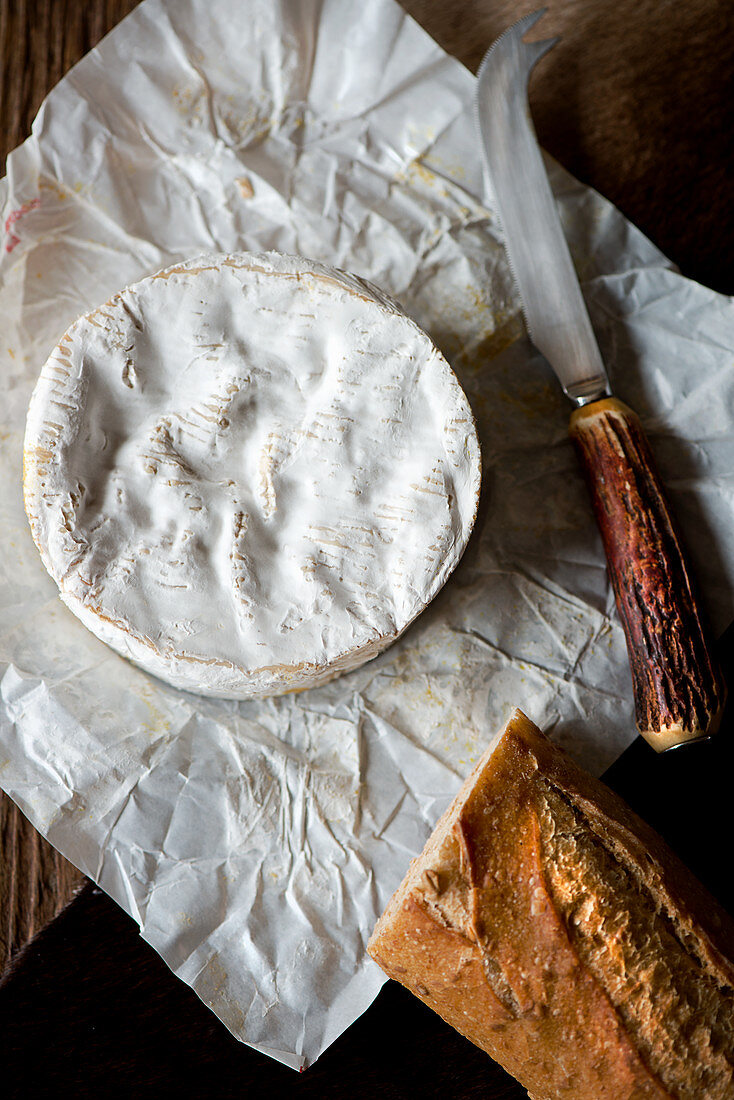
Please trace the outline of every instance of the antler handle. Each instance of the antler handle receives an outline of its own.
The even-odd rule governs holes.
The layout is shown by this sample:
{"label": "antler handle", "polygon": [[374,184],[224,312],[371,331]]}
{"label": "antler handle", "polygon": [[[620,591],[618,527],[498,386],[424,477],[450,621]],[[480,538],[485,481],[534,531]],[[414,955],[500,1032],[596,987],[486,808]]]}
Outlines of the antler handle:
{"label": "antler handle", "polygon": [[632,674],[637,725],[642,735],[658,752],[711,735],[719,727],[726,691],[683,552],[681,539],[638,416],[616,398],[604,398],[574,411],[569,429],[586,476],[606,553],[609,573],[626,639]]}

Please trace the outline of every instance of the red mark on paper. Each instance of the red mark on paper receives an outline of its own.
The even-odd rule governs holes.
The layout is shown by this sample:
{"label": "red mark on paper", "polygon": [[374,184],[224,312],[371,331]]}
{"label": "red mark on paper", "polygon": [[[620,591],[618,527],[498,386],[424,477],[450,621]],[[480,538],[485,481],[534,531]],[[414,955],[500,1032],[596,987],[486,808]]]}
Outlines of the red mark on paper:
{"label": "red mark on paper", "polygon": [[5,233],[10,235],[5,245],[5,251],[11,253],[16,246],[20,243],[20,239],[16,234],[11,232],[13,226],[23,217],[32,210],[40,206],[40,198],[34,198],[20,207],[12,211],[6,219],[4,225]]}

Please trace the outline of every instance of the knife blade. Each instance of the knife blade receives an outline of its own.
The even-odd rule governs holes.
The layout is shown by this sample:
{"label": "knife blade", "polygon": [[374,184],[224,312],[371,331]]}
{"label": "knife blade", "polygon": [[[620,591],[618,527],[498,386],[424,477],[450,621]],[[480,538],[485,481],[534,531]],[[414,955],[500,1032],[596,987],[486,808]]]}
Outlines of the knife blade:
{"label": "knife blade", "polygon": [[518,73],[528,72],[559,40],[555,38],[530,44],[523,42],[522,37],[544,13],[538,11],[521,20],[498,39],[486,54],[478,74],[477,94],[478,120],[485,160],[505,229],[507,257],[520,293],[530,337],[554,369],[566,394],[581,404],[610,392],[608,380],[564,235],[529,114],[526,80],[516,78]]}
{"label": "knife blade", "polygon": [[545,8],[523,17],[493,42],[478,71],[476,105],[480,145],[503,230],[510,268],[517,284],[530,337],[554,369],[563,388],[576,407],[571,417],[570,431],[589,489],[606,554],[609,574],[627,644],[638,730],[658,752],[710,737],[719,726],[727,693],[677,526],[640,421],[629,407],[611,394],[609,383],[567,244],[530,115],[527,91],[531,70],[559,39],[528,43],[522,39],[544,14]]}

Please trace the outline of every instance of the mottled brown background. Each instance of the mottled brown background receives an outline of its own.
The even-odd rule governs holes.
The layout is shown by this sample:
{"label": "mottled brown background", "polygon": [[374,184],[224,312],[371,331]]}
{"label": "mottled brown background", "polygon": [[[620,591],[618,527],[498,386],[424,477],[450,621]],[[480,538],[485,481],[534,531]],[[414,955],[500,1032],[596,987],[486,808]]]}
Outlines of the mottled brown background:
{"label": "mottled brown background", "polygon": [[[0,1068],[10,1095],[142,1095],[168,1085],[184,1096],[299,1095],[314,1097],[518,1097],[524,1094],[499,1070],[401,990],[389,985],[369,1011],[302,1079],[238,1045],[139,939],[131,922],[39,837],[9,800],[0,793],[0,969],[7,968],[0,989]],[[685,274],[727,294],[734,292],[731,258],[734,245],[734,4],[725,0],[555,0],[537,36],[561,33],[563,39],[541,66],[532,87],[532,108],[541,143],[576,175],[612,200],[674,260]],[[135,6],[134,0],[0,0],[0,153],[4,156],[27,136],[41,100],[66,71]],[[731,909],[732,897],[717,861],[707,855],[729,821],[716,815],[728,791],[730,752],[718,748],[683,765],[657,759],[636,744],[609,778],[665,835]],[[403,6],[450,52],[475,71],[488,44],[504,28],[537,5],[504,0],[408,0]]]}

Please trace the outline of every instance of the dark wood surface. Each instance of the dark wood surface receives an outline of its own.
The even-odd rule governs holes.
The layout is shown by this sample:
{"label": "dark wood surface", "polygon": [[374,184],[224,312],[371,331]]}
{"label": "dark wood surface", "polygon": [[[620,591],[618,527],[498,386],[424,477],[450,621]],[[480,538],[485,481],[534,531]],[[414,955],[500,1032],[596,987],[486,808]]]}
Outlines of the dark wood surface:
{"label": "dark wood surface", "polygon": [[[169,1086],[183,1096],[358,1097],[522,1097],[525,1091],[412,997],[390,982],[364,1016],[301,1077],[238,1044],[139,938],[135,924],[46,844],[5,797],[0,795],[0,966],[8,962],[0,987],[0,1079],[6,1096],[142,1096]],[[538,74],[531,91],[535,121],[542,143],[574,173],[614,201],[690,276],[725,293],[734,292],[734,106],[734,12],[729,0],[698,0],[686,5],[650,0],[562,0],[551,5],[541,35],[564,34]],[[732,841],[732,723],[728,717],[717,741],[659,758],[639,739],[608,773],[608,781],[660,831],[732,913],[734,896],[725,853]],[[0,147],[3,157],[25,137],[42,99],[65,71],[136,5],[131,0],[0,0]],[[404,5],[448,51],[475,69],[488,43],[506,26],[537,5],[506,0],[408,0]],[[731,686],[731,643],[725,638],[722,649]]]}

